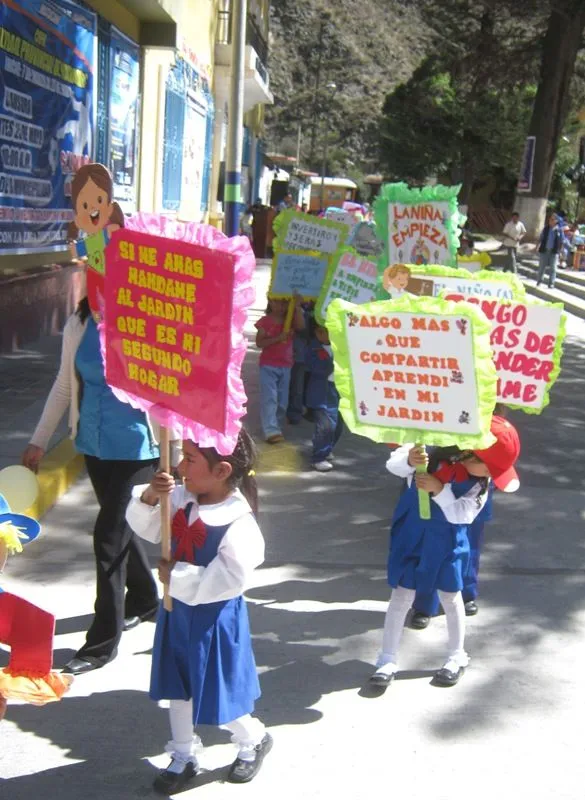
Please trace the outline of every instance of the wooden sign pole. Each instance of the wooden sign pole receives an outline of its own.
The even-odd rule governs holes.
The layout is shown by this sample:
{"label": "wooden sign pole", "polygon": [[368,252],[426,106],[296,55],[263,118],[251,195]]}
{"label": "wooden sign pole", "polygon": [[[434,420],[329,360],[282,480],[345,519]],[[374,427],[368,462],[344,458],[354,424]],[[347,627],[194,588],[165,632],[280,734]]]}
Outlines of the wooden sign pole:
{"label": "wooden sign pole", "polygon": [[284,332],[288,332],[291,328],[296,308],[295,297],[292,297],[289,301],[287,313],[285,320],[284,327]]}
{"label": "wooden sign pole", "polygon": [[[419,515],[422,520],[431,520],[430,497],[428,492],[422,490],[418,490],[419,504]],[[427,473],[427,467],[424,463],[416,466],[416,473]],[[422,448],[423,452],[426,452],[424,445],[416,445]]]}
{"label": "wooden sign pole", "polygon": [[[162,558],[167,561],[171,561],[171,511],[170,496],[166,494],[161,497],[160,503],[161,509],[161,550]],[[165,427],[161,427],[160,434],[160,463],[162,471],[169,474],[171,473],[170,444],[169,430]],[[165,610],[172,611],[173,606],[171,597],[169,593],[169,585],[165,582],[164,587],[163,606]]]}

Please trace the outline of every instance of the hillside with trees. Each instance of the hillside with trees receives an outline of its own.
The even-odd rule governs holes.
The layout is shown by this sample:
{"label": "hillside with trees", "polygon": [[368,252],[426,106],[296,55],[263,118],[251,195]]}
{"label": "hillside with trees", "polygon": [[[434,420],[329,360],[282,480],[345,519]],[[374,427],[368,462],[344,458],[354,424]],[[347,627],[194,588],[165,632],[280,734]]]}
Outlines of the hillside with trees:
{"label": "hillside with trees", "polygon": [[585,108],[585,60],[582,52],[585,23],[584,0],[443,0],[339,0],[335,2],[273,0],[271,76],[276,105],[267,112],[267,132],[270,150],[295,156],[300,139],[301,165],[320,172],[326,134],[329,147],[328,172],[360,177],[369,172],[383,172],[387,177],[417,183],[434,176],[447,182],[461,182],[463,203],[487,174],[495,188],[490,202],[504,206],[511,205],[526,135],[535,132],[542,155],[535,176],[535,198],[545,196],[550,187],[560,203],[575,194],[564,172],[576,161]]}

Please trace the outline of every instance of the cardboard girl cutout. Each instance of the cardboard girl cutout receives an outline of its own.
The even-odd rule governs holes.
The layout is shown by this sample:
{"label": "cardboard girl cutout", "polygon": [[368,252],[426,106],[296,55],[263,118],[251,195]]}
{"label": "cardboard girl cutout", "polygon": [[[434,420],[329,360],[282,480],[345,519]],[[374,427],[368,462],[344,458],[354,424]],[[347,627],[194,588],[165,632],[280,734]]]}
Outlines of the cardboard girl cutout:
{"label": "cardboard girl cutout", "polygon": [[[119,205],[113,201],[113,183],[111,174],[105,166],[93,163],[82,166],[76,173],[71,185],[71,196],[75,219],[69,224],[68,233],[71,254],[74,259],[84,258],[88,261],[87,278],[87,293],[90,309],[95,314],[101,314],[103,310],[105,263],[104,251],[113,232],[124,227],[124,215]],[[80,232],[86,233],[85,238],[78,239]]]}

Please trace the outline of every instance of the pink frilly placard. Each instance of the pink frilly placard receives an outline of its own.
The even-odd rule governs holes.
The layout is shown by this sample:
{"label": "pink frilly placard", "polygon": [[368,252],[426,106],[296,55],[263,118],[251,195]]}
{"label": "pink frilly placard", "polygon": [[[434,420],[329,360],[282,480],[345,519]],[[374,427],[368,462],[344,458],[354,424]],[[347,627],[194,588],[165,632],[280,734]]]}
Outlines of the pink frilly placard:
{"label": "pink frilly placard", "polygon": [[[181,222],[161,215],[139,213],[126,220],[125,230],[138,232],[192,244],[229,254],[234,261],[234,286],[231,319],[231,346],[227,378],[226,411],[224,432],[217,431],[177,413],[162,405],[156,404],[113,386],[112,391],[118,399],[146,412],[154,422],[171,430],[171,438],[180,438],[192,440],[202,447],[214,447],[220,455],[230,455],[235,448],[245,412],[247,399],[241,375],[241,370],[247,347],[244,331],[248,310],[254,301],[253,273],[255,268],[255,258],[248,239],[242,236],[229,238],[212,226],[205,224]],[[99,324],[102,353],[105,362],[106,350],[105,323]]]}

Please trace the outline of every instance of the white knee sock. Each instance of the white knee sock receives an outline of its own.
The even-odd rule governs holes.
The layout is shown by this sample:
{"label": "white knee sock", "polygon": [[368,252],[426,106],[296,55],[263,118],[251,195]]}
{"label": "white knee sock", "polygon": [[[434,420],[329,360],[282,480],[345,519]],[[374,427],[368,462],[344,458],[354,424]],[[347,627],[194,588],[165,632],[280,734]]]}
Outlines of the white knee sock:
{"label": "white knee sock", "polygon": [[392,594],[386,614],[384,628],[382,649],[377,661],[378,669],[387,666],[389,671],[396,672],[399,647],[406,617],[415,597],[415,591],[400,586],[393,589]]}
{"label": "white knee sock", "polygon": [[469,658],[464,648],[465,628],[465,610],[461,592],[457,592],[453,593],[449,592],[439,591],[438,593],[440,602],[445,612],[448,632],[448,656],[446,666],[454,672],[453,665],[456,668],[468,666]]}
{"label": "white knee sock", "polygon": [[169,713],[172,740],[167,743],[166,750],[176,762],[172,767],[170,771],[182,772],[187,762],[191,761],[197,767],[196,751],[202,746],[200,738],[194,734],[192,701],[170,700]]}
{"label": "white knee sock", "polygon": [[239,750],[238,757],[244,760],[253,761],[255,757],[254,748],[261,743],[266,731],[265,727],[259,719],[255,718],[248,714],[243,716],[221,726],[232,733],[232,743],[239,745]]}

